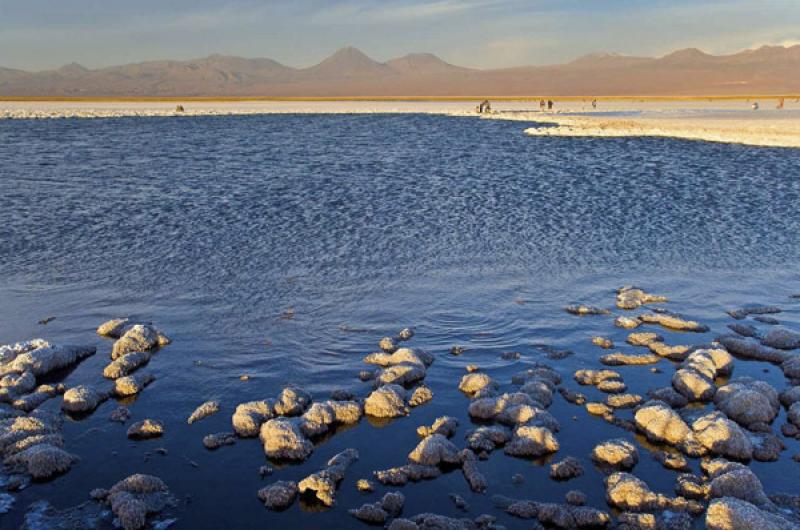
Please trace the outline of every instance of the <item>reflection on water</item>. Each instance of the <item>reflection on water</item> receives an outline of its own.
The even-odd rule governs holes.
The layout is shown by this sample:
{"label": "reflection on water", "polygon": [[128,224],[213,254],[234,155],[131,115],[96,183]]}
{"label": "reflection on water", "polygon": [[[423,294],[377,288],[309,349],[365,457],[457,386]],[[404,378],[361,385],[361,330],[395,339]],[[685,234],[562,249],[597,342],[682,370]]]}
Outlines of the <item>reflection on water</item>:
{"label": "reflection on water", "polygon": [[[445,413],[459,418],[458,445],[469,426],[466,397],[456,389],[466,364],[477,364],[508,389],[511,374],[538,360],[556,367],[573,390],[572,370],[598,366],[603,351],[589,342],[593,335],[609,336],[622,351],[633,351],[611,317],[573,317],[561,309],[572,302],[611,306],[614,288],[633,282],[670,297],[669,306],[712,327],[706,334],[662,333],[669,344],[705,342],[726,329],[725,309],[751,301],[783,306],[781,322],[800,327],[797,273],[800,268],[799,151],[656,139],[566,139],[525,137],[519,123],[444,117],[347,115],[0,122],[0,344],[40,336],[57,342],[97,343],[100,353],[61,377],[68,386],[99,381],[112,343],[94,335],[94,328],[109,317],[128,316],[153,321],[175,341],[149,361],[157,379],[131,405],[134,421],[153,415],[166,422],[165,438],[129,443],[123,426],[106,420],[116,402],[106,402],[90,417],[66,422],[67,447],[83,459],[65,477],[24,490],[9,520],[16,527],[28,502],[45,497],[61,508],[82,502],[93,487],[106,486],[135,471],[161,475],[180,499],[178,529],[261,524],[353,526],[347,509],[375,499],[356,492],[354,483],[375,470],[401,465],[418,440],[414,429]],[[409,325],[416,329],[412,344],[438,356],[426,379],[436,397],[408,418],[379,424],[369,421],[322,439],[306,464],[286,466],[263,480],[257,470],[266,462],[258,440],[246,440],[210,453],[200,444],[204,434],[227,430],[235,403],[272,396],[287,382],[300,384],[321,398],[339,387],[364,397],[371,387],[357,378],[363,356],[375,349],[379,339]],[[426,511],[461,516],[447,495],[458,492],[472,505],[472,516],[491,512],[510,528],[528,527],[493,510],[489,498],[493,493],[558,502],[570,488],[587,492],[591,506],[605,507],[602,473],[589,465],[588,454],[598,440],[619,436],[635,438],[557,397],[550,410],[561,422],[559,457],[582,457],[588,473],[564,484],[550,481],[546,461],[524,461],[496,453],[480,467],[490,480],[489,495],[471,494],[460,472],[405,487],[407,516]],[[346,447],[358,447],[362,458],[349,470],[334,508],[315,515],[305,503],[278,514],[265,511],[254,494],[271,480],[295,480],[321,468],[329,457]],[[797,475],[779,472],[798,451],[797,441],[789,440],[780,464],[752,464],[770,492],[799,490]],[[673,368],[662,360],[660,374],[643,367],[619,368],[633,393],[669,384]],[[672,493],[675,475],[644,457],[635,472],[659,492]],[[781,370],[761,363],[737,362],[735,375],[756,375],[783,389]],[[190,427],[184,422],[196,405],[208,399],[220,399],[223,411]],[[553,350],[575,352],[560,360],[547,359]],[[167,457],[148,456],[158,446],[168,449]],[[516,472],[526,477],[521,487],[510,482]],[[448,354],[454,344],[466,349],[460,357]],[[500,357],[505,352],[520,352],[520,360]],[[594,399],[603,398],[596,390],[580,388]]]}

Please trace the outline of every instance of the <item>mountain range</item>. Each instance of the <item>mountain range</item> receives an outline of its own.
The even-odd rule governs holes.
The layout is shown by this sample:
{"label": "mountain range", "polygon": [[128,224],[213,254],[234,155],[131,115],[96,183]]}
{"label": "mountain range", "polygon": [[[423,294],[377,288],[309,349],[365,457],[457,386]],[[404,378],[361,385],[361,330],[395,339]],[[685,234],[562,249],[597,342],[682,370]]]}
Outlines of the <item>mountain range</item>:
{"label": "mountain range", "polygon": [[311,97],[538,96],[574,96],[759,95],[800,93],[800,44],[791,47],[766,46],[729,55],[711,55],[696,49],[685,49],[657,58],[602,53],[584,56],[566,64],[495,69],[475,69],[452,65],[431,54],[412,54],[384,62],[375,61],[356,48],[348,47],[339,50],[318,64],[308,68],[294,68],[266,58],[253,59],[215,54],[198,60],[172,61],[152,61],[94,69],[73,62],[55,70],[35,72],[0,67],[0,96],[33,97]]}

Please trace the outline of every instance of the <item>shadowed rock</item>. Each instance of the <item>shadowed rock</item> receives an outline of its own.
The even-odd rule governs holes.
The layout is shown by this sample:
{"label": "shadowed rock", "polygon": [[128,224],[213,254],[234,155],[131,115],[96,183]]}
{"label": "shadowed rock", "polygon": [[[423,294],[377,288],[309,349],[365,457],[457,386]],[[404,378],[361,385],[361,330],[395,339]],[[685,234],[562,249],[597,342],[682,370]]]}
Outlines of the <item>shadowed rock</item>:
{"label": "shadowed rock", "polygon": [[283,510],[293,503],[298,493],[298,488],[296,483],[291,481],[278,481],[259,490],[257,496],[264,504],[264,506],[271,510]]}

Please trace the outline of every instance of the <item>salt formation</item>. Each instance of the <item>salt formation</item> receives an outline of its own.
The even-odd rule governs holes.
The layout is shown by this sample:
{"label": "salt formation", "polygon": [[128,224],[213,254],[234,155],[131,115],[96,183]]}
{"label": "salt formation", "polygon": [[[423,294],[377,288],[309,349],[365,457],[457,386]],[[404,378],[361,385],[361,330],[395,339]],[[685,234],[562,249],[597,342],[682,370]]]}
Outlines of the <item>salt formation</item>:
{"label": "salt formation", "polygon": [[298,489],[301,494],[309,492],[313,492],[317,499],[327,506],[331,506],[335,504],[335,495],[339,484],[343,479],[345,473],[352,463],[356,461],[359,457],[358,452],[354,449],[347,449],[331,458],[327,463],[324,469],[307,477],[298,483]]}
{"label": "salt formation", "polygon": [[165,483],[156,476],[142,474],[136,474],[128,477],[115,484],[108,491],[100,490],[93,492],[93,498],[100,500],[108,504],[124,530],[138,530],[147,526],[147,517],[175,504],[175,500],[171,495]]}

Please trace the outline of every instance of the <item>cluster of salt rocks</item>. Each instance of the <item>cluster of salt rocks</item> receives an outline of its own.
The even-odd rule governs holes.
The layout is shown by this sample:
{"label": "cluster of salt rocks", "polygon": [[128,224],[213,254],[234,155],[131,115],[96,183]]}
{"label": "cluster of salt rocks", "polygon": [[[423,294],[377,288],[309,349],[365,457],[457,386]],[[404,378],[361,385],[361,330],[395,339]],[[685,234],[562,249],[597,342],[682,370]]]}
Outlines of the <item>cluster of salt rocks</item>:
{"label": "cluster of salt rocks", "polygon": [[[627,473],[638,462],[638,450],[626,440],[612,440],[600,443],[592,453],[593,462],[607,471],[619,470],[606,479],[608,503],[623,512],[618,519],[619,528],[688,528],[693,523],[691,517],[706,512],[706,526],[717,530],[739,528],[795,528],[799,526],[800,498],[786,495],[767,500],[759,481],[744,463],[750,460],[775,461],[785,447],[770,427],[782,404],[787,408],[787,424],[781,428],[786,436],[800,436],[800,356],[791,350],[800,348],[800,334],[776,326],[761,336],[753,326],[737,323],[729,327],[738,335],[722,335],[714,344],[669,346],[659,334],[648,332],[630,333],[627,343],[650,349],[648,354],[615,353],[603,355],[600,362],[611,366],[656,364],[662,357],[678,363],[671,387],[650,391],[651,402],[641,403],[633,396],[619,400],[634,407],[633,428],[646,436],[650,442],[670,446],[690,457],[703,457],[704,478],[686,472],[677,477],[676,498],[671,498],[651,492],[643,481]],[[727,378],[733,373],[733,357],[778,363],[791,385],[779,394],[769,383],[746,377],[737,377],[719,385],[720,378]],[[619,328],[632,329],[644,324],[657,324],[667,329],[694,332],[709,331],[706,326],[658,308],[635,317],[617,316],[614,322]],[[634,288],[624,288],[618,291],[616,307],[628,310],[665,299]],[[620,379],[608,371],[583,370],[576,373],[578,383],[599,386],[605,380],[611,381],[611,391]],[[680,453],[661,451],[653,455],[669,469],[690,471],[687,461]],[[582,472],[579,462],[565,462],[552,465],[551,475],[568,478]],[[777,313],[780,309],[768,307],[752,307],[730,312],[734,318]],[[611,419],[613,412],[608,399],[606,404],[587,402],[588,411]],[[565,398],[579,404],[587,403],[583,394],[561,391]],[[716,409],[711,411],[687,406],[691,403],[712,403]],[[757,317],[761,322],[774,325],[775,321]],[[608,314],[598,310],[579,314]],[[630,429],[631,425],[620,421],[620,426]],[[701,502],[710,501],[708,510]]]}
{"label": "cluster of salt rocks", "polygon": [[62,418],[56,415],[40,411],[39,407],[47,400],[64,393],[63,385],[38,384],[37,380],[57,370],[69,367],[96,352],[95,347],[65,346],[53,344],[41,339],[36,339],[26,342],[0,346],[0,453],[3,459],[3,469],[11,475],[5,487],[11,491],[25,486],[30,476],[36,479],[46,479],[67,471],[78,458],[63,449],[64,441],[61,432]]}

